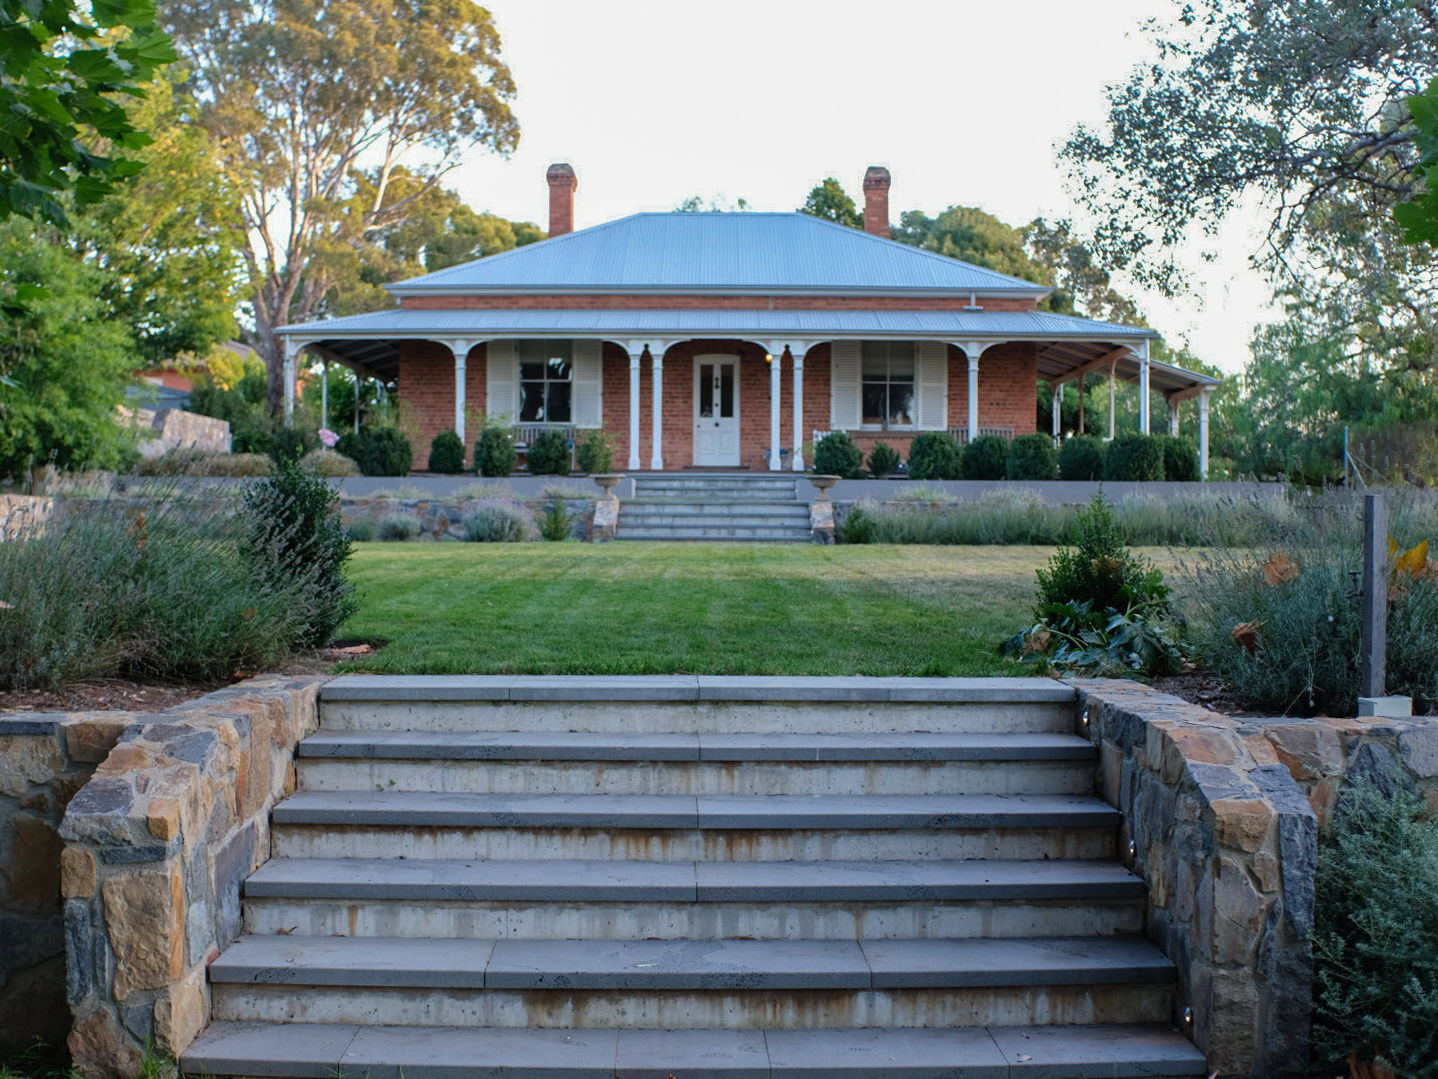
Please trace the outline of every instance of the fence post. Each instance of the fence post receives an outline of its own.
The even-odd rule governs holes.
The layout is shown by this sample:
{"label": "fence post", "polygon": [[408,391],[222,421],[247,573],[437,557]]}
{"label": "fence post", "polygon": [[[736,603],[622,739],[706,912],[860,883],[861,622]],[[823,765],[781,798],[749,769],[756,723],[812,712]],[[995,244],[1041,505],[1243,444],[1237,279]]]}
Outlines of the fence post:
{"label": "fence post", "polygon": [[1362,612],[1360,662],[1360,697],[1379,698],[1385,696],[1386,612],[1388,587],[1387,560],[1387,512],[1383,494],[1364,495],[1364,558],[1362,582]]}

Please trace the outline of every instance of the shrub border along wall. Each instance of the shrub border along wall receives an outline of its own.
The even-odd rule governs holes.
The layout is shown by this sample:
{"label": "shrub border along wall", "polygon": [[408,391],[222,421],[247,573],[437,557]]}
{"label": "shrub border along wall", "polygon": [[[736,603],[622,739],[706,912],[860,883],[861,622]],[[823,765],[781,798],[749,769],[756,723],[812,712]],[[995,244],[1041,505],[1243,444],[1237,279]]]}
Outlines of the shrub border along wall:
{"label": "shrub border along wall", "polygon": [[1383,786],[1399,780],[1432,800],[1438,792],[1438,720],[1244,718],[1223,716],[1132,681],[1070,679],[1079,696],[1079,730],[1100,748],[1098,792],[1123,813],[1120,856],[1148,885],[1146,934],[1176,963],[1179,980],[1178,1021],[1221,1075],[1267,1079],[1307,1076],[1313,970],[1312,938],[1318,829],[1331,811],[1344,776],[1363,776]]}
{"label": "shrub border along wall", "polygon": [[207,964],[240,934],[242,882],[269,857],[270,809],[295,787],[294,747],[318,727],[317,695],[327,676],[261,676],[155,714],[136,717],[70,803],[61,828],[60,885],[63,898],[68,1000],[73,1021],[68,1045],[75,1064],[96,1079],[137,1075],[147,1043],[166,1054],[179,1055],[210,1020]]}

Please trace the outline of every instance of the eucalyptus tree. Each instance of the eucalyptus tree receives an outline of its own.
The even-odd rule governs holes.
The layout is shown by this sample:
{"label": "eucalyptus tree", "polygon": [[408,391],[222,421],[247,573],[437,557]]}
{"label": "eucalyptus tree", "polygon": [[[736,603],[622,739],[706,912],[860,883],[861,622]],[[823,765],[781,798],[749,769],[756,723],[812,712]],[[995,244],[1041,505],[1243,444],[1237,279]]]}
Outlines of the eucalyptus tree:
{"label": "eucalyptus tree", "polygon": [[828,177],[810,191],[804,204],[799,208],[799,212],[857,229],[863,227],[863,214],[854,201],[835,177]]}
{"label": "eucalyptus tree", "polygon": [[203,122],[239,195],[253,344],[268,368],[268,407],[277,412],[283,396],[283,352],[274,329],[312,317],[363,250],[384,232],[400,225],[465,152],[478,148],[506,154],[518,144],[519,128],[510,108],[516,90],[490,12],[469,0],[171,0],[160,13],[193,73]]}

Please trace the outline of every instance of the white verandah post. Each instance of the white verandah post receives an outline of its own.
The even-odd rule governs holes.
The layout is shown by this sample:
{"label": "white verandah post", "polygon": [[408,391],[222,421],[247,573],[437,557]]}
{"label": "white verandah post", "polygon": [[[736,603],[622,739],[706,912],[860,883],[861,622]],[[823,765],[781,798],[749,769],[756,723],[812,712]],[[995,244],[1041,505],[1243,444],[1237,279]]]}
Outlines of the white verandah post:
{"label": "white verandah post", "polygon": [[663,360],[665,347],[650,348],[653,375],[652,384],[652,455],[650,463],[651,471],[663,471],[662,435],[662,394]]}
{"label": "white verandah post", "polygon": [[1150,372],[1149,342],[1146,338],[1142,344],[1140,355],[1139,373],[1140,377],[1140,432],[1148,436],[1151,432]]}
{"label": "white verandah post", "polygon": [[645,345],[626,341],[624,346],[629,357],[629,450],[627,468],[631,471],[639,471],[641,463],[640,442],[640,413],[641,401],[640,378],[640,367]]}
{"label": "white verandah post", "polygon": [[805,356],[811,345],[804,343],[793,348],[793,446],[791,468],[794,472],[803,472],[805,467],[803,456],[805,441],[803,433],[803,373]]}
{"label": "white verandah post", "polygon": [[781,386],[784,345],[771,345],[769,347],[770,367],[770,394],[771,398],[769,471],[777,471],[781,469]]}
{"label": "white verandah post", "polygon": [[1207,480],[1209,468],[1209,430],[1211,389],[1201,389],[1199,393],[1199,462],[1201,478]]}

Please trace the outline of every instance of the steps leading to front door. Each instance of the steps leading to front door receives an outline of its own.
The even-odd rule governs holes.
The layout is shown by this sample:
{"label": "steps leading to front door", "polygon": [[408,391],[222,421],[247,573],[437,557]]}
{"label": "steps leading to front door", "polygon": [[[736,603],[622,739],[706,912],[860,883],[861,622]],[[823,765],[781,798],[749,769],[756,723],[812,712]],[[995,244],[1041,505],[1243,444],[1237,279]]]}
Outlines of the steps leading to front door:
{"label": "steps leading to front door", "polygon": [[636,477],[634,497],[621,502],[615,538],[623,540],[694,540],[787,542],[810,542],[809,504],[798,499],[796,478],[779,474],[748,476],[724,475],[681,476],[665,475]]}
{"label": "steps leading to front door", "polygon": [[325,687],[321,731],[301,745],[296,793],[272,811],[272,858],[245,884],[244,935],[210,967],[215,1022],[183,1058],[186,1071],[249,1076],[572,1077],[953,1077],[1141,1074],[1201,1077],[1203,1057],[1172,1029],[1175,968],[1143,937],[1144,885],[1115,859],[1118,814],[1093,796],[1094,747],[1075,733],[1073,692],[1043,679],[345,678]]}

